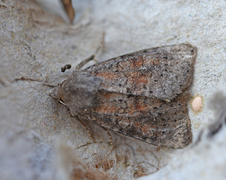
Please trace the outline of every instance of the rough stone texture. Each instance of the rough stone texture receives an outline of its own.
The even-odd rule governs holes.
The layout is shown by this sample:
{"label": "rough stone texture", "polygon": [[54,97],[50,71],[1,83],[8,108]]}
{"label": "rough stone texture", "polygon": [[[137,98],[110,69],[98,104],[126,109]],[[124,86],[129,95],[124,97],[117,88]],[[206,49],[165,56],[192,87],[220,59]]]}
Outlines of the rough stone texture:
{"label": "rough stone texture", "polygon": [[[66,143],[72,146],[79,157],[92,168],[105,171],[109,174],[117,174],[119,179],[129,179],[154,172],[169,163],[166,167],[153,175],[143,179],[166,177],[177,179],[192,177],[208,179],[217,175],[218,179],[224,179],[225,160],[224,155],[226,143],[223,139],[225,130],[215,137],[202,143],[188,150],[186,154],[178,156],[178,152],[187,150],[174,150],[166,148],[158,148],[136,140],[113,134],[113,139],[116,149],[105,159],[112,148],[108,143],[97,143],[77,148],[92,141],[85,128],[80,122],[70,116],[68,110],[62,105],[57,103],[48,95],[52,87],[43,86],[43,81],[54,84],[54,77],[61,75],[60,68],[69,62],[74,67],[82,60],[93,54],[100,43],[102,32],[106,32],[105,43],[102,53],[96,58],[101,61],[127,53],[152,47],[183,43],[189,43],[199,48],[195,66],[195,74],[192,92],[193,96],[201,95],[204,100],[203,110],[198,114],[190,110],[189,114],[192,122],[192,127],[195,139],[200,128],[206,126],[207,122],[214,118],[212,111],[207,108],[206,104],[215,91],[220,90],[225,91],[226,72],[225,53],[225,37],[226,1],[199,1],[185,0],[169,1],[161,0],[127,1],[123,2],[119,0],[107,1],[75,0],[76,15],[75,26],[68,26],[59,18],[43,11],[33,1],[25,0],[0,0],[0,7],[0,123],[0,169],[1,179],[60,179],[61,175],[57,173],[61,167],[55,165],[56,157],[61,156],[55,153],[55,145],[58,138],[63,138]],[[109,142],[108,133],[98,126],[88,123],[95,141]],[[174,161],[175,165],[169,162],[174,157]],[[67,70],[65,75],[71,71]]]}

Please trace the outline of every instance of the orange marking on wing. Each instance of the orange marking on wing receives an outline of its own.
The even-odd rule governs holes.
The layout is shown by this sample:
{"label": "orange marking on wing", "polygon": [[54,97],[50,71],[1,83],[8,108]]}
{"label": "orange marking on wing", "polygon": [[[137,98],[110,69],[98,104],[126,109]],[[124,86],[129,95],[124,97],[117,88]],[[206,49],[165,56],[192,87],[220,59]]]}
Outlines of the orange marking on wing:
{"label": "orange marking on wing", "polygon": [[160,63],[161,62],[157,59],[153,60],[154,59],[149,59],[151,60],[147,61],[148,64],[153,65],[159,65]]}
{"label": "orange marking on wing", "polygon": [[130,116],[138,116],[142,113],[144,113],[148,111],[147,107],[141,102],[140,102],[137,104],[133,102],[127,102],[128,104],[128,110],[127,108],[126,113]]}
{"label": "orange marking on wing", "polygon": [[116,94],[112,93],[104,93],[103,95],[102,93],[103,99],[115,99],[116,98]]}
{"label": "orange marking on wing", "polygon": [[135,78],[135,84],[147,84],[148,82],[147,77],[143,75],[141,75]]}
{"label": "orange marking on wing", "polygon": [[107,81],[113,81],[111,80],[115,79],[115,74],[114,74],[110,72],[100,72],[94,75],[98,77],[102,77]]}
{"label": "orange marking on wing", "polygon": [[114,114],[116,111],[117,110],[115,106],[113,106],[108,103],[105,103],[101,106],[97,106],[99,107],[95,108],[96,112],[106,114]]}
{"label": "orange marking on wing", "polygon": [[133,60],[135,59],[131,60],[131,65],[132,69],[138,69],[143,66],[143,58],[142,57],[138,57],[137,60]]}
{"label": "orange marking on wing", "polygon": [[102,98],[105,100],[108,102],[103,102],[101,105],[96,108],[95,107],[96,112],[106,114],[115,114],[117,112],[118,108],[119,107],[115,107],[117,106],[111,104],[111,102],[109,102],[107,100],[115,99],[117,95],[113,93],[104,93],[103,95],[102,93]]}
{"label": "orange marking on wing", "polygon": [[146,112],[147,110],[147,106],[142,103],[144,102],[140,102],[138,105],[137,103],[135,108],[137,111]]}
{"label": "orange marking on wing", "polygon": [[128,84],[132,84],[131,85],[135,84],[135,82],[137,78],[137,72],[129,72],[128,75]]}
{"label": "orange marking on wing", "polygon": [[137,127],[141,127],[142,125],[140,123],[136,122],[132,124],[134,125],[133,126]]}
{"label": "orange marking on wing", "polygon": [[128,103],[128,109],[126,111],[128,115],[131,115],[136,112],[136,108],[135,110],[134,105],[133,103]]}
{"label": "orange marking on wing", "polygon": [[146,133],[150,131],[148,130],[151,129],[147,126],[142,126],[142,132]]}
{"label": "orange marking on wing", "polygon": [[133,84],[135,86],[139,86],[140,84],[144,85],[142,84],[147,84],[148,82],[148,80],[146,76],[141,74],[140,72],[130,72],[126,75],[128,75],[128,82],[129,84]]}

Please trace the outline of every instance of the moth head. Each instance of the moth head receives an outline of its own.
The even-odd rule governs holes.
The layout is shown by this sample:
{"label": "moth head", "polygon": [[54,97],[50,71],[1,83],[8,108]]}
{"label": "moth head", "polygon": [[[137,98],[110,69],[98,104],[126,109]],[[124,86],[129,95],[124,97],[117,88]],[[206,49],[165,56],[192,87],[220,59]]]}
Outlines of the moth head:
{"label": "moth head", "polygon": [[88,73],[75,73],[70,76],[64,81],[53,89],[52,93],[50,93],[50,96],[57,100],[60,103],[68,107],[70,110],[71,115],[77,115],[78,113],[82,114],[84,112],[88,113],[90,109],[91,109],[97,105],[98,101],[99,86],[101,81],[99,78],[90,76]]}
{"label": "moth head", "polygon": [[54,87],[52,91],[49,95],[53,98],[55,99],[60,103],[66,106],[67,106],[64,101],[62,93],[62,83],[58,85],[59,86]]}

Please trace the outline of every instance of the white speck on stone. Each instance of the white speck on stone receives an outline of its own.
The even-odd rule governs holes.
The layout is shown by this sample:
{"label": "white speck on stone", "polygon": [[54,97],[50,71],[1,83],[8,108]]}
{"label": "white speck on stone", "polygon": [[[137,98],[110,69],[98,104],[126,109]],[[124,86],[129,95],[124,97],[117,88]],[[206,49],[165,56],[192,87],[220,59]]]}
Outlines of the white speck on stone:
{"label": "white speck on stone", "polygon": [[196,97],[192,102],[192,109],[196,112],[200,111],[202,108],[202,100],[200,96]]}

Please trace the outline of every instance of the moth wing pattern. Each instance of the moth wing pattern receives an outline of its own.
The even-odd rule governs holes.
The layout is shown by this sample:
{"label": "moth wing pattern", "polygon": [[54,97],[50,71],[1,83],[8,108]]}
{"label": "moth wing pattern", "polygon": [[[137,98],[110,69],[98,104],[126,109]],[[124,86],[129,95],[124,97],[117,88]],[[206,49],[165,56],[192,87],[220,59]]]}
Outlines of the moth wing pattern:
{"label": "moth wing pattern", "polygon": [[[86,71],[90,71],[92,75],[103,79],[100,94],[100,101],[101,103],[87,113],[84,113],[81,118],[89,119],[111,130],[158,146],[165,146],[173,148],[183,148],[192,142],[191,124],[188,114],[187,103],[190,97],[189,87],[191,86],[197,49],[189,44],[180,44],[176,45],[153,48],[136,52],[111,59],[87,68]],[[170,101],[163,101],[166,99],[170,99]]]}
{"label": "moth wing pattern", "polygon": [[192,142],[191,124],[188,113],[187,103],[190,98],[190,88],[193,77],[194,64],[196,56],[196,48],[188,44],[175,45],[152,48],[128,54],[99,63],[89,67],[81,71],[75,71],[59,86],[57,98],[63,100],[69,109],[71,113],[82,120],[90,120],[95,122],[104,127],[114,131],[140,140],[154,145],[175,148],[183,148]]}
{"label": "moth wing pattern", "polygon": [[105,91],[151,97],[155,97],[161,99],[169,100],[175,98],[177,94],[179,94],[191,84],[193,72],[193,68],[196,55],[196,48],[189,44],[179,44],[177,45],[166,46],[160,47],[147,49],[113,58],[107,61],[102,62],[89,67],[84,71],[90,71],[93,76],[97,76],[101,78],[104,82],[100,88]]}
{"label": "moth wing pattern", "polygon": [[174,148],[183,148],[192,142],[191,126],[187,108],[187,102],[190,98],[190,94],[188,90],[183,93],[177,96],[176,98],[169,102],[155,98],[150,98],[143,96],[136,96],[117,93],[108,92],[104,92],[100,93],[101,104],[100,102],[95,108],[90,109],[90,111],[83,111],[78,114],[79,119],[90,120],[95,122],[102,126],[111,130],[125,135],[134,138],[138,139],[157,146],[164,146]]}

